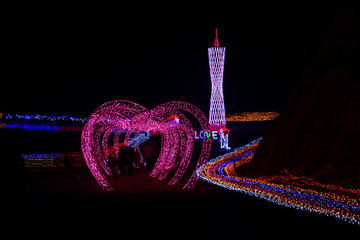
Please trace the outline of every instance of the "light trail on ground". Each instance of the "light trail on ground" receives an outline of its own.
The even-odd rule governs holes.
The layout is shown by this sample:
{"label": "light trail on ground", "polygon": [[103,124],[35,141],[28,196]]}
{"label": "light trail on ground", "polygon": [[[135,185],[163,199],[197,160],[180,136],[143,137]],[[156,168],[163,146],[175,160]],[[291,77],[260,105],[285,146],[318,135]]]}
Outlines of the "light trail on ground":
{"label": "light trail on ground", "polygon": [[235,168],[250,162],[262,138],[259,138],[244,146],[240,147],[229,153],[220,156],[211,160],[197,169],[197,174],[201,179],[224,188],[254,196],[288,207],[314,212],[336,217],[351,223],[360,224],[360,189],[351,189],[333,185],[319,183],[308,177],[300,177],[289,174],[285,169],[283,175],[265,176],[257,178],[240,177],[236,175]]}

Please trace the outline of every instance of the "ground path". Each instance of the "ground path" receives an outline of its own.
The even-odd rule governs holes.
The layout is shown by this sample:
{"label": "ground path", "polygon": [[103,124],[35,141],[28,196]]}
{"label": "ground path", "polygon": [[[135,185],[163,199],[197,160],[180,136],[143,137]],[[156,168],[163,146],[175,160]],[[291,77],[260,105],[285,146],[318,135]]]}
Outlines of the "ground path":
{"label": "ground path", "polygon": [[[80,169],[29,171],[23,173],[18,181],[15,201],[11,200],[15,207],[11,208],[11,216],[14,220],[9,222],[15,228],[12,232],[16,236],[38,239],[110,239],[145,239],[262,239],[272,237],[283,239],[293,238],[298,239],[333,239],[337,237],[344,239],[359,235],[360,229],[358,225],[352,225],[337,219],[320,215],[279,206],[258,198],[220,188],[200,180],[192,190],[184,191],[176,186],[169,186],[165,182],[159,181],[148,176],[145,171],[129,176],[120,176],[115,183],[116,191],[110,192],[102,191],[86,167]],[[237,131],[242,134],[237,145],[235,137],[231,139],[230,146],[235,147],[240,146],[258,137],[251,128],[241,125],[238,129],[234,129],[233,133]]]}
{"label": "ground path", "polygon": [[285,238],[295,233],[301,237],[311,236],[315,237],[350,236],[360,230],[358,226],[348,224],[336,219],[282,207],[257,198],[226,190],[201,181],[192,190],[184,191],[177,187],[173,187],[150,177],[143,173],[119,177],[116,184],[118,191],[108,192],[101,190],[87,169],[79,169],[70,175],[64,171],[48,171],[33,173],[24,173],[23,179],[18,186],[16,206],[16,225],[21,236],[32,236],[38,239],[75,238],[98,237],[102,239],[109,237],[126,237],[136,239],[144,238],[173,239],[195,238],[208,239],[257,239],[269,236],[281,236]]}

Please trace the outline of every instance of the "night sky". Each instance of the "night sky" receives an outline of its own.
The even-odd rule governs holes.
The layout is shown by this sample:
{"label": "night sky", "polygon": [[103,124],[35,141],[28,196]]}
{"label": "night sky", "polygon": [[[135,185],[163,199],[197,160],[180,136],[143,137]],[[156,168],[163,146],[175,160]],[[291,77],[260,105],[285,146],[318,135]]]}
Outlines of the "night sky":
{"label": "night sky", "polygon": [[95,5],[74,5],[73,1],[34,1],[32,3],[11,1],[0,9],[1,21],[1,85],[0,112],[59,115],[89,116],[93,110],[104,102],[117,99],[133,100],[149,109],[167,101],[178,100],[187,101],[197,106],[208,115],[211,87],[207,52],[207,48],[213,46],[214,30],[217,26],[220,45],[226,47],[224,82],[223,86],[226,112],[231,113],[246,111],[279,111],[285,106],[296,81],[300,78],[320,47],[327,30],[341,9],[341,5],[336,2],[302,1],[287,4],[261,3],[244,4],[236,2],[232,5],[203,5],[172,3],[168,5],[151,3],[146,5],[141,3],[109,5],[99,2]]}

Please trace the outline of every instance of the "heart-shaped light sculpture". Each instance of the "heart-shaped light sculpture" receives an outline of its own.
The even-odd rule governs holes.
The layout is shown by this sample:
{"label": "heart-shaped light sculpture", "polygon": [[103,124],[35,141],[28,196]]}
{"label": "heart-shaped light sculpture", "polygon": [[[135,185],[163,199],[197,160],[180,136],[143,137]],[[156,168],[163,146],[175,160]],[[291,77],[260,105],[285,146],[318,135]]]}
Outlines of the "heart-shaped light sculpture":
{"label": "heart-shaped light sculpture", "polygon": [[[199,123],[201,128],[205,131],[209,129],[209,122],[205,115],[196,107],[186,102],[177,101],[167,102],[149,110],[140,105],[130,101],[124,100],[116,100],[105,103],[95,110],[89,118],[82,132],[81,142],[82,150],[86,163],[92,174],[103,189],[109,191],[114,190],[107,179],[107,175],[112,175],[111,169],[108,165],[109,159],[109,149],[115,152],[116,157],[118,157],[120,143],[128,145],[130,139],[139,139],[138,137],[141,132],[150,132],[151,135],[157,134],[161,134],[161,150],[155,165],[149,175],[155,177],[161,180],[165,179],[173,168],[177,168],[174,174],[168,184],[171,185],[176,184],[184,174],[188,167],[191,159],[194,147],[194,132],[192,124],[187,115],[191,114]],[[208,161],[211,147],[211,138],[204,138],[202,144],[200,154],[192,174],[183,188],[188,189],[193,187],[198,179],[196,173],[196,169]],[[172,120],[176,115],[176,121],[169,121],[169,116]],[[143,162],[141,155],[140,156],[140,162]]]}

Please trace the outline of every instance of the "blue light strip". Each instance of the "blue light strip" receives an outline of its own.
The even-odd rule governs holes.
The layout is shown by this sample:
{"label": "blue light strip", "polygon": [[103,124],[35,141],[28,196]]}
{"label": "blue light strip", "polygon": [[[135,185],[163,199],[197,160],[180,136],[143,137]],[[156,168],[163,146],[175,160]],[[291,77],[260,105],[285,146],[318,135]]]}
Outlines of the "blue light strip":
{"label": "blue light strip", "polygon": [[47,132],[58,131],[60,130],[60,127],[57,125],[39,124],[32,124],[14,123],[8,123],[0,125],[3,128],[14,129],[18,129],[32,131],[43,131]]}
{"label": "blue light strip", "polygon": [[21,120],[19,119],[32,120],[38,120],[57,121],[71,121],[80,122],[84,123],[84,122],[88,121],[88,118],[82,118],[70,117],[65,115],[59,116],[50,116],[37,114],[35,115],[31,115],[25,114],[27,115],[13,114],[7,114],[5,117],[5,119],[16,119]]}
{"label": "blue light strip", "polygon": [[51,153],[53,154],[47,153],[32,153],[30,154],[24,154],[20,155],[26,160],[31,159],[38,159],[42,160],[47,159],[57,159],[61,156],[60,155],[59,153]]}

